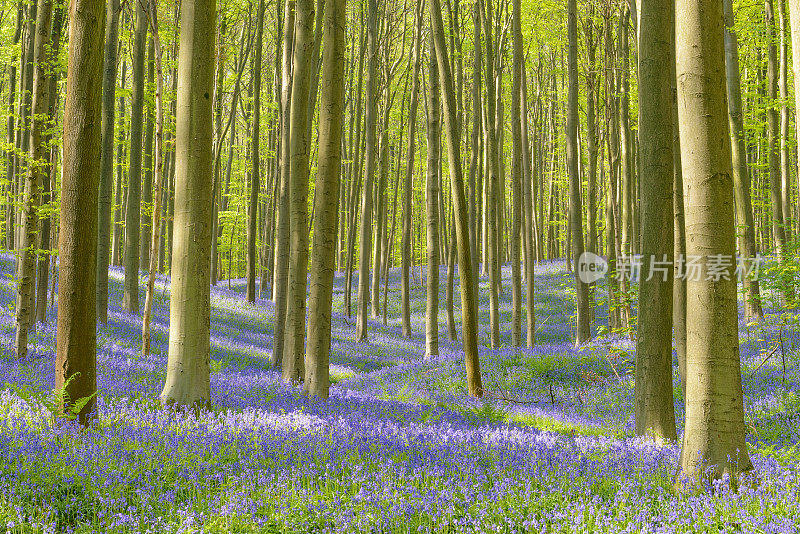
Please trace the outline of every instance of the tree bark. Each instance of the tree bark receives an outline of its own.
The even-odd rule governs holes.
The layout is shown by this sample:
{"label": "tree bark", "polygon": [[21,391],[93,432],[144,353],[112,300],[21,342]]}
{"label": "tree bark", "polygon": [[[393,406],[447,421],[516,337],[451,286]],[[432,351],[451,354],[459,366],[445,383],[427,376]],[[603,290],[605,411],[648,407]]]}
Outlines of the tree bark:
{"label": "tree bark", "polygon": [[165,385],[160,397],[165,405],[204,407],[210,404],[210,232],[213,173],[213,128],[212,97],[214,84],[216,0],[183,0],[181,7],[181,26],[178,71],[175,198],[174,203],[174,235],[171,274],[169,351]]}
{"label": "tree bark", "polygon": [[310,283],[308,338],[304,388],[309,396],[328,398],[330,382],[329,373],[329,359],[331,339],[331,310],[339,204],[339,185],[341,170],[341,147],[344,106],[344,81],[346,8],[346,0],[326,0],[324,23],[324,40],[326,45],[323,53],[322,78],[323,82],[319,118],[320,129],[318,167],[316,182],[316,215]]}
{"label": "tree bark", "polygon": [[52,12],[53,7],[52,0],[38,0],[38,5],[33,57],[35,64],[32,100],[32,122],[30,130],[30,163],[26,175],[23,206],[24,229],[21,233],[21,240],[19,250],[15,346],[17,359],[26,358],[29,329],[34,328],[35,312],[36,245],[42,184],[45,180],[49,181],[49,152],[45,130],[48,125],[48,112],[50,83],[47,70],[50,63],[47,53],[47,46],[51,40]]}
{"label": "tree bark", "polygon": [[139,274],[141,198],[143,125],[144,107],[145,72],[144,68],[145,56],[145,42],[147,34],[147,23],[146,14],[140,3],[137,1],[133,57],[133,87],[131,105],[131,119],[128,188],[125,227],[125,275],[123,299],[123,307],[128,313],[139,314]]}
{"label": "tree bark", "polygon": [[[687,255],[701,257],[700,280],[687,280],[687,293],[692,296],[687,303],[687,357],[686,420],[680,464],[683,476],[697,481],[703,477],[718,477],[725,473],[734,475],[752,468],[746,445],[739,351],[736,285],[732,266],[725,268],[719,280],[709,279],[709,265],[715,254],[734,259],[735,239],[731,153],[725,87],[722,3],[710,0],[678,0],[676,8],[676,31],[678,98],[683,174],[689,194],[686,207]],[[702,56],[697,54],[698,49],[705,51]]]}
{"label": "tree bark", "polygon": [[579,263],[584,251],[582,220],[581,189],[581,180],[578,171],[578,71],[577,50],[578,46],[577,25],[577,7],[576,0],[568,0],[568,20],[567,24],[569,45],[568,58],[568,73],[569,77],[567,110],[566,155],[569,180],[569,224],[571,235],[571,250],[575,267],[574,274],[576,286],[576,346],[589,340],[591,336],[589,317],[588,285],[581,280],[580,275]]}
{"label": "tree bark", "polygon": [[[75,0],[70,4],[69,23],[69,45],[64,113],[63,163],[59,236],[59,290],[56,339],[55,388],[60,389],[66,385],[66,405],[96,394],[96,301],[97,207],[100,172],[101,102],[105,0]],[[96,399],[91,397],[79,413],[79,423],[86,425],[96,418]],[[60,406],[63,414],[68,406]]]}
{"label": "tree bark", "polygon": [[455,225],[460,282],[462,318],[462,333],[468,393],[473,397],[482,397],[483,391],[477,341],[478,332],[477,303],[474,298],[472,263],[469,243],[468,214],[464,190],[460,151],[460,131],[458,125],[455,94],[445,40],[441,6],[439,0],[430,0],[431,30],[433,37],[442,90],[444,109],[444,124],[447,135],[448,167],[450,172],[452,201],[455,214]]}
{"label": "tree bark", "polygon": [[291,104],[290,184],[291,223],[289,268],[287,306],[282,374],[284,381],[291,382],[302,380],[304,373],[307,279],[309,246],[308,207],[310,141],[307,136],[309,90],[313,37],[314,0],[297,0],[296,9],[295,39],[293,59],[293,78]]}
{"label": "tree bark", "polygon": [[[732,0],[722,0],[725,20],[725,49],[728,115],[731,136],[732,162],[736,219],[741,230],[738,236],[740,253],[745,261],[752,261],[756,256],[756,248],[751,196],[749,171],[747,166],[743,119],[738,48],[738,38],[735,30],[732,4]],[[745,317],[747,321],[763,319],[759,284],[758,280],[748,276],[744,278],[743,283],[745,290]]]}
{"label": "tree bark", "polygon": [[375,171],[376,116],[377,92],[377,4],[376,0],[367,0],[367,58],[365,131],[365,161],[360,238],[358,302],[356,329],[356,341],[366,341],[368,337],[367,322],[370,300],[370,287],[369,280],[371,253],[372,199],[372,188]]}
{"label": "tree bark", "polygon": [[427,98],[427,129],[426,215],[427,283],[426,314],[426,341],[425,360],[431,359],[439,354],[438,340],[439,284],[439,264],[440,256],[439,230],[440,226],[439,213],[439,175],[441,163],[441,131],[439,74],[437,68],[433,41],[430,45],[431,52],[428,71],[429,77],[429,84]]}
{"label": "tree bark", "polygon": [[639,307],[635,375],[635,414],[637,435],[673,440],[677,440],[672,385],[672,328],[674,240],[673,227],[673,182],[672,95],[671,70],[663,67],[673,61],[672,43],[673,39],[674,7],[672,1],[654,0],[641,0],[638,26],[641,30],[638,41],[639,63],[639,91],[641,173],[642,271],[639,288],[639,302],[647,304]]}
{"label": "tree bark", "polygon": [[253,122],[251,134],[251,146],[250,150],[251,164],[250,195],[248,208],[247,259],[246,284],[246,299],[248,303],[255,303],[256,294],[258,223],[258,216],[259,194],[261,186],[260,171],[260,139],[261,105],[262,57],[262,38],[264,22],[264,0],[259,0],[252,70],[253,76]]}
{"label": "tree bark", "polygon": [[114,146],[115,96],[117,69],[117,57],[120,9],[118,0],[110,0],[107,6],[103,80],[101,169],[99,196],[98,227],[97,276],[97,317],[101,323],[106,324],[108,316],[108,272],[110,237],[112,186],[114,175]]}

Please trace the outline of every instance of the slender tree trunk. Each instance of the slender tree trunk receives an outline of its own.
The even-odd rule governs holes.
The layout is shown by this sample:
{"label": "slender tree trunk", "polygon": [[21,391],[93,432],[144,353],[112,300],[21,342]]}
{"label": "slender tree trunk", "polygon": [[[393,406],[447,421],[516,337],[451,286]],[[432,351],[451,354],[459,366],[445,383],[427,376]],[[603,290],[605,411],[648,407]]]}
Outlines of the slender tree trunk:
{"label": "slender tree trunk", "polygon": [[522,210],[526,202],[523,194],[522,181],[524,152],[522,141],[522,107],[521,102],[523,66],[524,62],[522,38],[522,12],[520,0],[513,0],[512,26],[513,40],[513,65],[512,106],[511,115],[513,152],[512,157],[512,231],[510,237],[511,248],[512,286],[512,345],[519,347],[522,343],[522,313],[521,252]]}
{"label": "slender tree trunk", "polygon": [[766,109],[767,117],[768,151],[768,158],[772,214],[772,228],[773,244],[782,261],[785,255],[786,243],[785,223],[783,213],[783,203],[781,189],[781,177],[779,143],[780,139],[778,112],[776,108],[778,96],[778,60],[775,31],[773,0],[766,0],[765,4],[767,52],[767,96],[768,104]]}
{"label": "slender tree trunk", "polygon": [[[121,95],[118,100],[117,132],[116,142],[117,146],[116,153],[116,170],[114,231],[112,241],[112,265],[119,266],[123,264],[124,234],[124,216],[126,212],[125,204],[126,190],[123,183],[123,176],[125,148],[125,98]],[[121,82],[124,85],[126,78],[127,64],[123,57],[122,63]]]}
{"label": "slender tree trunk", "polygon": [[280,143],[281,161],[279,193],[277,215],[277,228],[274,289],[275,303],[275,320],[273,338],[273,350],[270,363],[274,369],[282,368],[288,292],[289,262],[289,235],[290,225],[289,202],[290,154],[290,117],[292,86],[292,76],[291,61],[294,42],[295,10],[295,0],[285,0],[285,6],[281,96],[280,111],[281,130]]}
{"label": "slender tree trunk", "polygon": [[103,324],[107,323],[108,312],[108,272],[110,237],[112,184],[114,176],[114,141],[115,99],[119,18],[120,13],[119,0],[110,0],[107,6],[104,63],[102,121],[101,175],[100,180],[98,222],[97,281],[97,318]]}
{"label": "slender tree trunk", "polygon": [[491,24],[492,19],[491,10],[491,3],[479,0],[486,44],[486,63],[485,67],[486,91],[486,148],[488,155],[487,172],[488,188],[486,216],[487,220],[486,228],[487,238],[487,259],[489,275],[489,304],[490,326],[490,343],[492,348],[498,347],[500,343],[500,336],[499,325],[500,320],[499,303],[500,269],[500,260],[498,253],[499,228],[497,224],[498,217],[497,212],[499,192],[500,167],[497,138],[495,124],[496,109],[494,49]]}
{"label": "slender tree trunk", "polygon": [[360,233],[358,304],[356,330],[356,341],[366,341],[368,336],[367,327],[367,318],[370,300],[370,290],[369,279],[371,252],[372,198],[372,188],[375,172],[375,151],[377,114],[376,110],[377,100],[377,4],[376,0],[367,0],[367,7],[367,44],[366,108],[365,117],[365,172],[362,202],[362,215]]}
{"label": "slender tree trunk", "polygon": [[155,185],[154,202],[152,212],[151,236],[149,240],[150,248],[148,271],[148,280],[143,317],[142,340],[142,356],[149,355],[151,342],[150,329],[151,315],[155,290],[155,278],[157,270],[158,253],[161,231],[161,221],[162,211],[161,206],[163,194],[163,86],[162,51],[158,27],[156,0],[149,0],[148,5],[150,26],[153,44],[156,86],[155,95],[155,163],[154,167]]}
{"label": "slender tree trunk", "polygon": [[49,153],[45,131],[48,125],[48,112],[50,84],[47,70],[51,60],[47,54],[47,46],[51,40],[52,12],[53,7],[52,0],[38,0],[34,54],[35,69],[33,83],[32,108],[32,123],[30,131],[30,161],[26,175],[23,206],[24,228],[21,237],[18,269],[15,350],[18,359],[27,357],[27,346],[29,329],[34,328],[35,310],[36,245],[42,182],[49,179],[49,169],[48,165]]}
{"label": "slender tree trunk", "polygon": [[[692,296],[687,303],[687,356],[686,421],[681,458],[682,476],[696,480],[707,477],[716,478],[727,472],[732,475],[752,469],[746,445],[738,337],[736,285],[732,264],[717,281],[708,276],[711,258],[718,254],[734,259],[735,247],[732,170],[725,87],[722,4],[709,0],[678,0],[676,8],[678,102],[683,174],[690,192],[686,209],[687,255],[701,257],[701,277],[687,280],[687,293]],[[705,53],[697,56],[698,47]]]}
{"label": "slender tree trunk", "polygon": [[339,185],[341,170],[341,148],[344,107],[344,84],[346,0],[326,0],[324,24],[324,39],[326,44],[323,57],[323,83],[320,108],[320,146],[316,184],[316,208],[317,218],[314,231],[309,304],[308,345],[307,350],[304,388],[309,396],[327,398],[329,390],[329,358],[331,338],[331,309],[339,203]]}
{"label": "slender tree trunk", "polygon": [[307,280],[309,245],[308,208],[310,141],[307,136],[309,90],[313,36],[314,0],[297,0],[296,9],[295,42],[293,58],[293,81],[291,103],[290,186],[291,222],[290,249],[287,306],[282,374],[284,381],[291,382],[302,380],[304,373]]}
{"label": "slender tree trunk", "polygon": [[264,0],[259,0],[252,70],[253,76],[253,124],[251,134],[251,147],[250,151],[251,165],[250,194],[248,216],[247,251],[246,292],[246,301],[251,304],[255,302],[257,269],[256,265],[258,232],[258,216],[259,192],[261,187],[260,170],[260,138],[261,104],[262,56],[262,38],[264,22]]}
{"label": "slender tree trunk", "polygon": [[415,14],[414,47],[413,57],[411,98],[410,102],[408,143],[404,181],[402,254],[401,265],[401,305],[402,329],[404,337],[411,337],[412,333],[410,318],[410,289],[409,272],[411,268],[412,251],[411,246],[413,213],[412,208],[413,181],[416,133],[416,120],[418,107],[420,59],[421,51],[422,0],[416,0]]}
{"label": "slender tree trunk", "polygon": [[779,36],[780,51],[779,56],[779,78],[780,116],[780,141],[779,145],[782,205],[784,225],[784,230],[787,241],[791,238],[791,185],[789,147],[789,109],[788,104],[789,100],[788,87],[788,56],[786,0],[778,0]]}
{"label": "slender tree trunk", "polygon": [[171,275],[169,350],[166,381],[160,399],[166,405],[189,406],[207,406],[210,401],[210,231],[213,172],[213,125],[212,98],[214,83],[216,12],[216,0],[183,0],[181,6],[180,45],[178,61],[178,82],[177,105],[175,207],[174,238]]}
{"label": "slender tree trunk", "polygon": [[580,344],[590,339],[591,335],[589,317],[588,285],[580,277],[579,261],[584,251],[582,221],[581,190],[581,181],[578,171],[578,163],[579,155],[577,143],[578,131],[578,93],[577,50],[578,46],[577,23],[577,7],[576,0],[568,0],[568,21],[567,25],[569,43],[568,62],[569,84],[568,88],[567,129],[566,141],[567,169],[570,180],[569,185],[569,225],[572,238],[571,242],[575,268],[576,298],[576,344]]}
{"label": "slender tree trunk", "polygon": [[[151,232],[150,219],[152,215],[153,203],[153,145],[154,123],[153,112],[149,97],[154,80],[154,47],[153,40],[149,38],[147,56],[147,74],[145,90],[146,97],[145,104],[145,125],[143,155],[143,167],[140,224],[140,240],[139,271],[147,271],[150,263],[149,257],[150,251],[149,247]],[[150,0],[136,0],[148,2]]]}
{"label": "slender tree trunk", "polygon": [[674,242],[673,183],[672,95],[671,70],[663,67],[673,62],[672,44],[673,40],[674,6],[671,1],[641,0],[641,11],[638,25],[641,31],[638,43],[639,61],[639,104],[641,129],[639,133],[642,170],[642,273],[640,281],[639,302],[647,304],[639,307],[635,375],[635,403],[636,433],[662,439],[677,440],[672,385],[672,327]]}
{"label": "slender tree trunk", "polygon": [[630,91],[629,74],[629,61],[628,26],[631,13],[627,7],[623,6],[618,29],[619,40],[620,64],[619,76],[620,82],[618,86],[620,91],[620,140],[619,138],[621,171],[620,180],[621,189],[620,193],[622,250],[622,254],[627,256],[633,254],[633,214],[634,190],[632,169],[633,157],[631,149],[632,143],[629,114],[629,95]]}
{"label": "slender tree trunk", "polygon": [[[794,80],[795,110],[795,126],[800,125],[800,3],[795,1],[789,1],[789,12],[791,32],[791,43]],[[800,236],[800,177],[798,177],[798,187],[796,221],[796,234]],[[798,168],[800,168],[800,150],[798,150]]]}
{"label": "slender tree trunk", "polygon": [[[686,317],[687,293],[686,278],[681,271],[686,258],[685,199],[681,160],[681,151],[679,125],[677,105],[677,82],[675,61],[670,61],[670,80],[672,88],[672,101],[673,173],[674,250],[675,264],[673,282],[673,328],[675,339],[675,347],[679,368],[679,376],[685,400],[686,384]],[[672,48],[673,58],[675,54],[675,29],[673,25]]]}
{"label": "slender tree trunk", "polygon": [[448,167],[450,172],[452,201],[455,214],[455,225],[460,282],[462,318],[462,333],[468,393],[472,396],[481,397],[483,393],[477,342],[478,331],[477,304],[474,297],[472,263],[469,245],[468,214],[464,190],[460,151],[460,132],[457,115],[455,94],[452,75],[448,61],[448,53],[445,40],[441,6],[439,0],[430,0],[431,28],[442,87],[444,110],[444,124],[447,135]]}
{"label": "slender tree trunk", "polygon": [[439,74],[437,68],[433,41],[430,45],[431,51],[428,71],[429,77],[429,84],[427,98],[427,161],[426,184],[426,217],[427,271],[426,328],[426,343],[425,360],[439,355],[438,338],[439,286],[439,229],[440,225],[439,214],[439,174],[441,162],[441,127]]}
{"label": "slender tree trunk", "polygon": [[144,113],[145,72],[144,68],[145,56],[145,42],[147,34],[147,17],[141,4],[137,1],[133,57],[133,89],[131,109],[131,119],[128,188],[125,228],[125,276],[123,300],[123,307],[128,313],[139,314],[139,299],[138,295],[139,283],[140,229],[142,165],[142,144],[143,140],[142,125]]}
{"label": "slender tree trunk", "polygon": [[[735,30],[732,4],[732,0],[723,0],[723,5],[725,20],[725,48],[728,114],[731,139],[733,179],[736,208],[736,218],[739,226],[742,230],[738,237],[740,253],[749,262],[756,257],[755,235],[751,199],[749,171],[747,167],[743,120],[738,49],[738,38]],[[759,284],[758,280],[748,276],[743,281],[745,292],[745,316],[747,321],[763,319]]]}
{"label": "slender tree trunk", "polygon": [[[95,396],[96,390],[96,308],[97,198],[100,174],[101,102],[105,0],[75,0],[70,4],[69,23],[69,45],[64,114],[63,161],[59,240],[60,269],[56,340],[55,385],[56,390],[66,387],[66,404],[73,405],[75,401],[89,397],[79,414],[79,423],[87,425],[97,417]],[[68,406],[59,406],[63,413]]]}
{"label": "slender tree trunk", "polygon": [[[14,206],[15,200],[15,154],[12,146],[16,127],[14,108],[16,104],[17,67],[15,62],[19,59],[15,56],[11,57],[9,71],[8,111],[7,118],[7,141],[10,147],[6,152],[6,179],[7,185],[5,237],[5,247],[9,250],[15,250],[15,223],[16,215]],[[23,2],[19,1],[17,6],[16,25],[13,40],[14,48],[18,45],[22,34]]]}

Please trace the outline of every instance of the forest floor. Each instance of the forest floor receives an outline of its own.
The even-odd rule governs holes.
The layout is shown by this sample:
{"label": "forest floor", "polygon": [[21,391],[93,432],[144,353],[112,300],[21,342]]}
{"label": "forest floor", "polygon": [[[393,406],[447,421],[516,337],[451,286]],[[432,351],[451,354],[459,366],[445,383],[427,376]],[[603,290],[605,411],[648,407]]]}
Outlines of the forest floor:
{"label": "forest floor", "polygon": [[[86,432],[53,425],[48,406],[52,401],[55,315],[32,336],[30,357],[17,362],[12,352],[14,307],[13,258],[0,256],[0,483],[0,528],[10,532],[476,532],[800,532],[800,331],[797,313],[770,310],[763,325],[740,323],[748,445],[758,478],[733,492],[725,479],[706,492],[676,491],[674,485],[680,446],[633,438],[633,343],[626,337],[602,335],[577,351],[572,345],[572,279],[563,261],[536,266],[537,346],[532,350],[511,347],[510,272],[504,269],[500,350],[480,349],[486,399],[477,402],[466,397],[464,362],[457,343],[448,342],[444,308],[446,269],[441,270],[440,357],[423,362],[425,293],[417,270],[412,295],[412,339],[401,336],[398,271],[389,275],[388,324],[369,322],[369,342],[356,343],[354,323],[343,315],[343,276],[337,273],[334,303],[330,400],[311,402],[269,368],[274,312],[269,300],[245,305],[243,281],[222,282],[212,292],[212,413],[180,413],[161,409],[157,399],[164,383],[168,333],[168,282],[160,276],[153,320],[153,355],[140,356],[140,318],[120,311],[123,271],[111,269],[109,324],[98,328],[99,424]],[[481,344],[487,341],[488,318],[487,279],[481,278]],[[683,399],[677,378],[673,385],[679,435],[683,425]],[[596,324],[606,324],[603,293],[597,293]],[[461,320],[456,280],[456,321]]]}

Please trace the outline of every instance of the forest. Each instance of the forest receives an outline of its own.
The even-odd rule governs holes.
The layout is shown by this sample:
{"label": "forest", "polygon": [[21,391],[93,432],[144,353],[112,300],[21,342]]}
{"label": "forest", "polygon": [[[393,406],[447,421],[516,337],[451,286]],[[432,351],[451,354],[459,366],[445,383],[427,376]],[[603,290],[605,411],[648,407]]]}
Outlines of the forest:
{"label": "forest", "polygon": [[0,316],[0,530],[11,533],[596,533],[800,533],[800,0],[0,0]]}

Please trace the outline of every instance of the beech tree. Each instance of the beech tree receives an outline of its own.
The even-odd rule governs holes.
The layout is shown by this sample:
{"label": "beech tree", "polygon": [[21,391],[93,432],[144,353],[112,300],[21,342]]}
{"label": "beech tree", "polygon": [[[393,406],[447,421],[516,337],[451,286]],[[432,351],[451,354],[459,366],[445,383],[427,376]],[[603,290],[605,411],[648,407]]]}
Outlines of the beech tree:
{"label": "beech tree", "polygon": [[[687,197],[686,211],[687,255],[701,258],[701,275],[687,280],[687,294],[692,296],[687,302],[686,418],[680,463],[682,475],[695,481],[705,476],[718,477],[727,472],[733,476],[752,468],[745,441],[744,411],[739,353],[736,284],[732,265],[717,279],[709,274],[709,260],[716,255],[733,259],[735,252],[735,236],[731,146],[729,137],[725,83],[722,3],[712,0],[676,0],[676,45],[681,154],[684,180],[692,194]],[[705,52],[701,55],[695,53],[698,48]]]}
{"label": "beech tree", "polygon": [[213,131],[212,98],[214,82],[216,15],[216,0],[183,0],[181,6],[181,26],[178,65],[178,80],[175,155],[176,174],[175,183],[173,250],[171,268],[169,351],[165,384],[160,397],[164,405],[203,406],[210,404],[210,233],[212,184]]}
{"label": "beech tree", "polygon": [[70,5],[69,20],[70,36],[64,109],[63,166],[59,228],[59,292],[56,335],[55,386],[58,390],[66,386],[65,405],[60,406],[63,413],[78,400],[89,398],[79,413],[78,421],[87,426],[96,416],[96,272],[98,191],[100,172],[101,104],[105,0],[74,0]]}

